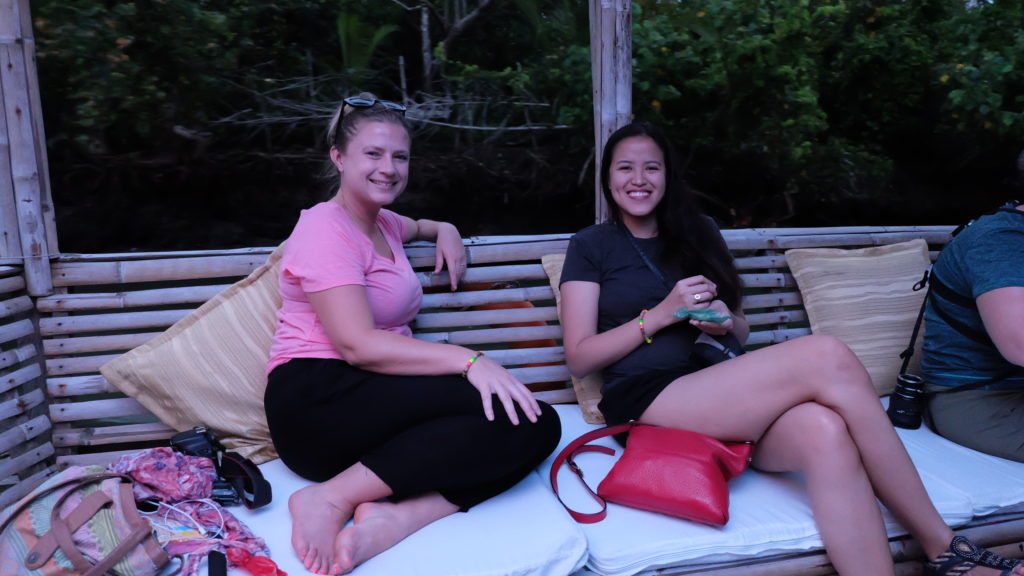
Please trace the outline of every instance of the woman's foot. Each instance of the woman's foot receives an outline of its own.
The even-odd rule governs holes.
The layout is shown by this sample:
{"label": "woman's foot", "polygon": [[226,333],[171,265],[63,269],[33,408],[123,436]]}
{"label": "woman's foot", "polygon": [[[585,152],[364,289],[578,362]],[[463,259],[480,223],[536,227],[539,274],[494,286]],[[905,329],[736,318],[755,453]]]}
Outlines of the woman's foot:
{"label": "woman's foot", "polygon": [[334,548],[335,540],[353,514],[352,507],[346,503],[333,498],[329,490],[322,484],[316,484],[301,489],[291,495],[288,504],[292,520],[292,545],[300,560],[310,572],[317,574],[334,574],[340,571]]}
{"label": "woman's foot", "polygon": [[390,502],[371,502],[363,503],[356,507],[353,524],[344,528],[337,536],[334,543],[335,570],[331,574],[347,574],[357,566],[393,546],[415,531],[407,526],[396,509],[398,505]]}
{"label": "woman's foot", "polygon": [[378,501],[362,503],[355,508],[354,523],[344,528],[337,536],[334,546],[334,574],[346,574],[362,563],[394,546],[399,542],[428,524],[458,511],[458,507],[437,493],[429,493],[424,495],[403,500],[397,503]]}
{"label": "woman's foot", "polygon": [[962,536],[955,536],[947,550],[933,559],[927,562],[925,566],[925,576],[1024,576],[1024,563],[1018,560],[1007,559],[978,546]]}

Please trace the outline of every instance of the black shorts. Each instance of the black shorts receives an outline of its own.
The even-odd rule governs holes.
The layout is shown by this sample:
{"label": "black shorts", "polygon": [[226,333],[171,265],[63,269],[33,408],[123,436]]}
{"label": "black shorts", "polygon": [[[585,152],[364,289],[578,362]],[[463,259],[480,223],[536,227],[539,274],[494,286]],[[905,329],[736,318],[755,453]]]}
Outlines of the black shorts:
{"label": "black shorts", "polygon": [[696,371],[688,368],[663,371],[648,372],[625,378],[605,387],[598,407],[604,416],[607,424],[612,425],[620,424],[639,419],[643,413],[663,390],[674,381],[679,378]]}

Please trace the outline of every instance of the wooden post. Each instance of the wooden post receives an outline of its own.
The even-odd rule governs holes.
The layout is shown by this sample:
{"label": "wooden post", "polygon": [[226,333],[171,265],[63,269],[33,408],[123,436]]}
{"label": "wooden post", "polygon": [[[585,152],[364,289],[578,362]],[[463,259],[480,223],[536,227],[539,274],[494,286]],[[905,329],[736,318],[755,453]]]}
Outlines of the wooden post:
{"label": "wooden post", "polygon": [[28,0],[0,0],[0,139],[0,227],[0,263],[23,264],[29,295],[40,296],[52,293],[53,287],[49,264],[49,254],[57,252],[55,223],[49,186],[44,134],[35,60],[35,49]]}
{"label": "wooden post", "polygon": [[604,221],[609,213],[600,186],[602,168],[600,162],[603,147],[609,136],[617,129],[630,121],[632,112],[631,27],[631,3],[627,0],[590,0],[590,28],[592,63],[595,134],[595,217],[598,222]]}

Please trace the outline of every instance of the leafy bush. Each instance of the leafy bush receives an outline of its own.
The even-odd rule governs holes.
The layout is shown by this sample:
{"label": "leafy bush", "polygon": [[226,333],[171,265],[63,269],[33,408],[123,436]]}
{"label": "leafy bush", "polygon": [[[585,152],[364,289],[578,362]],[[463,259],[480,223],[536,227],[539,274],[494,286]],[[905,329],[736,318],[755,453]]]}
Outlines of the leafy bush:
{"label": "leafy bush", "polygon": [[[181,206],[156,212],[195,219],[196,203],[225,223],[242,220],[261,232],[236,244],[280,240],[291,225],[267,226],[314,200],[313,167],[323,161],[322,127],[339,98],[360,89],[407,101],[417,128],[415,175],[405,202],[422,214],[452,218],[468,233],[565,232],[588,224],[593,215],[593,120],[587,1],[575,0],[368,2],[361,0],[135,0],[39,0],[32,2],[56,207],[91,205],[92,215],[132,204],[165,205],[179,195]],[[665,125],[686,156],[689,179],[724,226],[748,226],[956,222],[1020,191],[1015,166],[1024,130],[1024,6],[1020,2],[945,0],[644,0],[633,2],[634,115]],[[162,248],[162,238],[123,241]]]}

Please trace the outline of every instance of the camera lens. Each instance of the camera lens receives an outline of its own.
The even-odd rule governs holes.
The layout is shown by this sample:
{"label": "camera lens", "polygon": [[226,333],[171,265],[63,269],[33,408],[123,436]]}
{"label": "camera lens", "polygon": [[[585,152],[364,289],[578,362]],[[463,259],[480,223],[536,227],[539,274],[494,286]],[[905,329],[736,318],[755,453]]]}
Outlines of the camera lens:
{"label": "camera lens", "polygon": [[897,379],[897,384],[890,398],[887,413],[893,425],[899,427],[907,429],[916,429],[920,427],[922,422],[921,414],[924,394],[924,381],[920,376],[909,374],[900,374]]}

